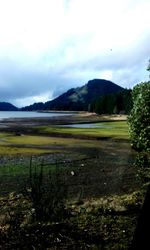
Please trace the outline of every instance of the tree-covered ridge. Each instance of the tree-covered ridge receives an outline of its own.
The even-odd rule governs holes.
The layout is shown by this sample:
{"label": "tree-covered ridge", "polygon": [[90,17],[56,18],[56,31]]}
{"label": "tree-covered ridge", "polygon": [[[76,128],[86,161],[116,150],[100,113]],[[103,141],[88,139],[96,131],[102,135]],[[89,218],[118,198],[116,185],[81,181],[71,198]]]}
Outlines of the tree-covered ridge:
{"label": "tree-covered ridge", "polygon": [[130,111],[132,107],[132,90],[129,90],[125,89],[119,92],[105,95],[98,98],[90,105],[90,110],[91,112],[95,112],[99,114],[110,114],[123,113],[128,114]]}
{"label": "tree-covered ridge", "polygon": [[18,108],[11,104],[12,103],[4,102],[0,102],[0,111],[17,111],[18,109]]}
{"label": "tree-covered ridge", "polygon": [[90,80],[88,83],[81,87],[73,88],[69,90],[53,100],[45,103],[36,103],[32,105],[23,108],[23,110],[41,110],[39,109],[48,110],[60,110],[81,111],[85,111],[89,110],[91,103],[95,100],[101,96],[103,96],[112,93],[117,93],[123,90],[123,88],[110,81],[109,81],[102,79],[93,79],[95,80]]}

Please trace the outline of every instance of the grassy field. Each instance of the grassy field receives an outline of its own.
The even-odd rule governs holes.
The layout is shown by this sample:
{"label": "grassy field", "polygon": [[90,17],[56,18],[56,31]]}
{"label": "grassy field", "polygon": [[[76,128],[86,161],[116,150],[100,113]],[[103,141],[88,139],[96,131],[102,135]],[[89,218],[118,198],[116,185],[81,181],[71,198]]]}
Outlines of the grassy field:
{"label": "grassy field", "polygon": [[[0,236],[2,240],[0,244],[0,248],[5,249],[110,249],[118,250],[123,249],[128,249],[132,241],[133,235],[146,190],[140,171],[134,164],[135,160],[135,152],[131,149],[128,137],[128,127],[126,121],[106,121],[102,123],[105,128],[66,128],[53,125],[39,126],[32,128],[32,133],[16,135],[14,132],[0,132],[0,192],[1,196],[0,201]],[[38,221],[34,221],[34,215],[35,207],[27,190],[31,191],[30,182],[31,166],[33,173],[39,175],[41,170],[41,165],[43,170],[42,176],[43,180],[42,184],[47,191],[43,195],[50,195],[49,188],[49,173],[61,173],[63,180],[63,185],[67,186],[67,198],[64,205],[71,216],[61,222],[51,223],[49,216],[46,222]],[[102,124],[97,121],[97,125]]]}
{"label": "grassy field", "polygon": [[[93,148],[97,148],[101,147],[101,143],[98,142],[94,139],[128,139],[128,129],[126,121],[118,122],[104,122],[102,123],[105,128],[68,128],[53,126],[49,126],[37,127],[33,130],[36,131],[37,135],[25,135],[17,136],[12,133],[0,133],[0,154],[38,154],[52,152],[57,152],[69,150],[71,148]],[[96,125],[100,125],[97,122]]]}
{"label": "grassy field", "polygon": [[90,137],[97,138],[104,138],[102,137],[108,138],[112,138],[127,139],[128,137],[128,129],[127,122],[125,121],[117,121],[113,122],[105,122],[95,123],[96,126],[101,125],[105,128],[74,128],[58,127],[46,126],[40,127],[36,130],[41,133],[45,133],[58,135],[62,134],[60,135],[76,136],[87,137],[92,138]]}

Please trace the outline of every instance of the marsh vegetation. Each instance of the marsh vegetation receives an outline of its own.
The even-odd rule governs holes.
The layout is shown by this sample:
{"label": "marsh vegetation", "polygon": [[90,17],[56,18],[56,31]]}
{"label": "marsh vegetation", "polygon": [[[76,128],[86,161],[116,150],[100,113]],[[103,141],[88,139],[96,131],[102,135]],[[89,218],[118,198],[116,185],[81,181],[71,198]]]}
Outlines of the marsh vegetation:
{"label": "marsh vegetation", "polygon": [[131,148],[128,138],[128,126],[126,120],[117,121],[118,115],[114,121],[114,117],[88,116],[81,115],[71,118],[65,117],[67,124],[93,122],[97,125],[103,123],[103,128],[72,128],[57,126],[59,124],[65,124],[65,120],[45,121],[45,124],[39,122],[29,125],[28,121],[22,120],[19,125],[19,131],[16,122],[0,134],[0,151],[1,155],[0,160],[1,165],[0,168],[0,228],[1,245],[2,249],[116,249],[128,249],[132,241],[134,231],[136,227],[138,217],[142,206],[147,185],[145,179],[148,175],[147,167],[143,172],[140,166],[134,166],[136,154]]}

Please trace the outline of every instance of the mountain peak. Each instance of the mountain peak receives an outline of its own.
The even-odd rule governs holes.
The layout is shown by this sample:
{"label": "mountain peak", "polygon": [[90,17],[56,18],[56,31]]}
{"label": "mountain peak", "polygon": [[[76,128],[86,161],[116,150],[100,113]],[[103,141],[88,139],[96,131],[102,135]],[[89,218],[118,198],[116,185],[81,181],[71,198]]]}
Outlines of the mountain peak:
{"label": "mountain peak", "polygon": [[[68,91],[62,94],[58,97],[51,101],[46,102],[42,107],[41,105],[41,109],[50,110],[58,110],[79,111],[88,110],[88,106],[97,98],[108,94],[115,93],[119,92],[123,90],[123,88],[110,81],[103,79],[92,79],[94,80],[89,80],[86,84],[80,87],[74,88],[69,89]],[[26,107],[22,110],[36,110],[36,107],[40,105],[35,104],[28,107]]]}

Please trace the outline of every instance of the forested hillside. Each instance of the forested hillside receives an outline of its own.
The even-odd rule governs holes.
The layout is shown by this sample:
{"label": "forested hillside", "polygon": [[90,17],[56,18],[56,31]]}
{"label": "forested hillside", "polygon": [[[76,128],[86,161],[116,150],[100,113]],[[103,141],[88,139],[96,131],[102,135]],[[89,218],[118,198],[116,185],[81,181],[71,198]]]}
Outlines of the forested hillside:
{"label": "forested hillside", "polygon": [[91,80],[86,84],[81,87],[73,88],[69,90],[53,100],[47,102],[43,104],[44,103],[35,103],[32,105],[23,108],[22,110],[57,110],[78,111],[86,111],[90,110],[90,107],[93,102],[99,97],[114,93],[117,93],[123,90],[123,88],[110,81],[105,80],[101,79],[93,79],[95,80]]}
{"label": "forested hillside", "polygon": [[91,104],[90,109],[91,112],[95,112],[99,114],[108,114],[119,113],[123,113],[128,114],[130,111],[132,107],[132,90],[128,90],[126,89],[122,91],[121,92],[109,94],[98,98]]}
{"label": "forested hillside", "polygon": [[18,109],[18,108],[11,104],[7,102],[0,102],[0,111],[17,111]]}

